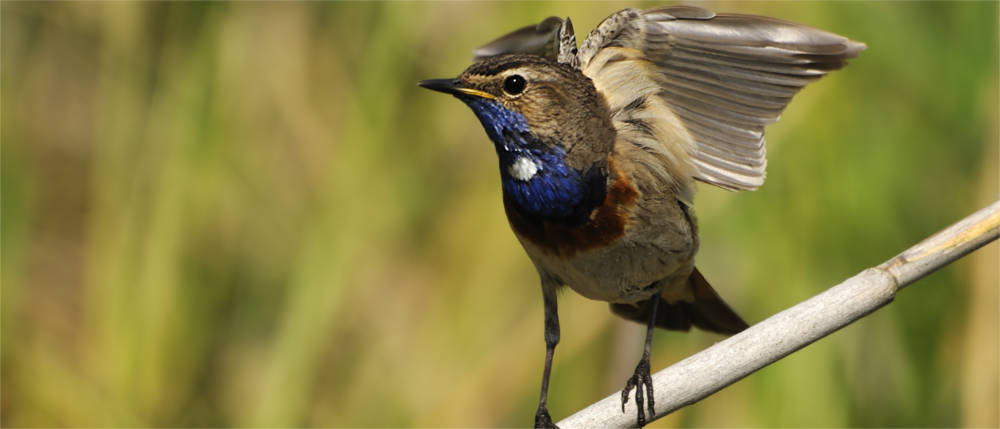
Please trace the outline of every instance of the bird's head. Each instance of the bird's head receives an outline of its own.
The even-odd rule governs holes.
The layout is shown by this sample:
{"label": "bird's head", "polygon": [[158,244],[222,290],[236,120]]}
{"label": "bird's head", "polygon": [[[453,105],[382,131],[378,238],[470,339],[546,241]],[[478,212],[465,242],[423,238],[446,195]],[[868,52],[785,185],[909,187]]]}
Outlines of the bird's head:
{"label": "bird's head", "polygon": [[597,197],[603,201],[607,161],[614,143],[615,133],[606,101],[596,90],[591,80],[573,67],[536,55],[513,54],[489,57],[472,65],[455,79],[437,79],[420,82],[420,86],[453,95],[467,104],[479,119],[497,151],[505,195],[527,214],[550,220],[568,219],[588,212]]}

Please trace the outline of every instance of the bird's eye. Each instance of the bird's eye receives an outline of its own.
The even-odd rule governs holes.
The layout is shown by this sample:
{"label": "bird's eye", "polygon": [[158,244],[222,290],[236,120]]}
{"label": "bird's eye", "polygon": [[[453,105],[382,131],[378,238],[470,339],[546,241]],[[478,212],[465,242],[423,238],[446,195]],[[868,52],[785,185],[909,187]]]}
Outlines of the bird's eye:
{"label": "bird's eye", "polygon": [[505,79],[503,83],[503,87],[504,91],[511,95],[516,95],[521,93],[524,89],[526,85],[526,80],[522,76],[518,75],[511,75]]}

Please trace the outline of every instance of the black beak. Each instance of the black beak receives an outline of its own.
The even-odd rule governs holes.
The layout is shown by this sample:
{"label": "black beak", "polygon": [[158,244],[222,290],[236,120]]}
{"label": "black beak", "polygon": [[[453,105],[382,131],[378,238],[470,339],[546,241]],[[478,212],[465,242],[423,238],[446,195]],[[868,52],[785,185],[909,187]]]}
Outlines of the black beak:
{"label": "black beak", "polygon": [[432,90],[455,95],[460,94],[457,79],[430,79],[419,82],[418,86]]}

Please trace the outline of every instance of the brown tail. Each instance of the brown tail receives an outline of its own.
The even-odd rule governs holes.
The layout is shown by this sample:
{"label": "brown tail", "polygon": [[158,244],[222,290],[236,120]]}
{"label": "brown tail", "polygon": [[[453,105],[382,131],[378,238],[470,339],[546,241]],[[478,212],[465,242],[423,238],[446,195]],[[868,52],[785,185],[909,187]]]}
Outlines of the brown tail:
{"label": "brown tail", "polygon": [[697,269],[693,269],[687,283],[693,300],[689,301],[682,300],[670,301],[659,296],[634,304],[610,304],[612,312],[626,319],[644,324],[648,322],[652,299],[660,299],[656,317],[656,326],[664,329],[686,331],[690,330],[692,325],[704,330],[729,335],[737,333],[747,328],[747,323],[730,308],[714,290]]}

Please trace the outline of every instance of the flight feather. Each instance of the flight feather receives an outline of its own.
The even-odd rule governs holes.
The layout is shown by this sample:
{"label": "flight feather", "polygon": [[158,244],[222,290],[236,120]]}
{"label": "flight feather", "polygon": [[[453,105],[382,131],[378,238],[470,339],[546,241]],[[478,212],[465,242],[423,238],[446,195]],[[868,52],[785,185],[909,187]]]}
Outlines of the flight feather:
{"label": "flight feather", "polygon": [[[673,134],[688,134],[690,141],[659,139],[660,144],[684,147],[688,154],[694,178],[729,190],[754,190],[764,182],[766,163],[764,126],[776,121],[790,100],[803,86],[833,70],[843,67],[848,59],[856,57],[865,45],[828,32],[773,18],[735,14],[716,14],[693,6],[675,6],[644,11],[626,9],[613,14],[596,27],[582,43],[578,53],[580,68],[600,88],[606,84],[602,81],[652,80],[660,85],[657,96],[666,103],[673,115],[660,121],[681,123],[684,129]],[[620,76],[605,70],[620,61],[635,62],[635,67],[618,67],[618,72],[628,70],[633,76]],[[609,50],[614,52],[612,61],[605,58]],[[667,128],[676,123],[664,123]]]}

